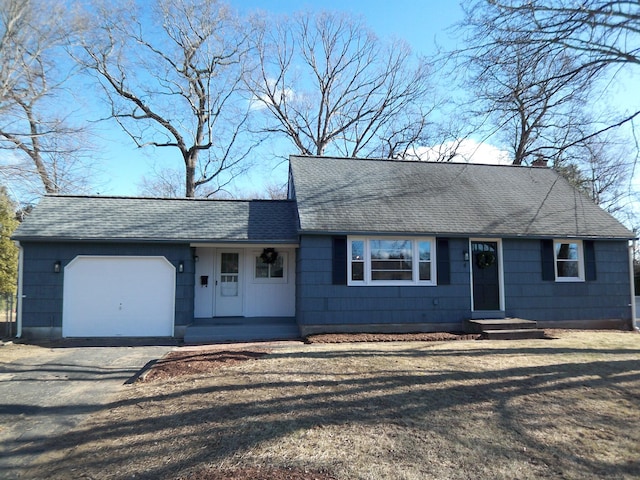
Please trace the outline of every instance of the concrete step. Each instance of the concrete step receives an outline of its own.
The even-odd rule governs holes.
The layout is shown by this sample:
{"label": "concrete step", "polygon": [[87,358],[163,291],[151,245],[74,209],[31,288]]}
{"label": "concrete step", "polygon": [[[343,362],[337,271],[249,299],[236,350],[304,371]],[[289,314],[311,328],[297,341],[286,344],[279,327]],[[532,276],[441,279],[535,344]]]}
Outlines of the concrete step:
{"label": "concrete step", "polygon": [[483,338],[491,340],[509,340],[532,339],[539,339],[544,338],[544,330],[538,329],[525,328],[523,329],[490,329],[482,331]]}
{"label": "concrete step", "polygon": [[472,332],[480,333],[487,330],[503,330],[526,329],[537,329],[537,322],[535,321],[513,318],[507,318],[505,319],[472,319],[467,321],[468,327]]}
{"label": "concrete step", "polygon": [[238,342],[261,341],[284,340],[300,339],[300,333],[297,325],[279,325],[262,325],[258,326],[254,325],[223,325],[219,326],[209,325],[195,325],[187,327],[184,338],[184,342],[188,344],[201,343],[217,343]]}

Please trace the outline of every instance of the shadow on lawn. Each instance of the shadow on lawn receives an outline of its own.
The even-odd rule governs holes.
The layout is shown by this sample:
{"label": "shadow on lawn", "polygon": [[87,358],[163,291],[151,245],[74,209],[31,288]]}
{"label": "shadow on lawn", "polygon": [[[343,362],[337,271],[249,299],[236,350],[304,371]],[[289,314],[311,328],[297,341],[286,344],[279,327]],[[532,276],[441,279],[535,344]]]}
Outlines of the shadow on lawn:
{"label": "shadow on lawn", "polygon": [[[502,431],[512,439],[513,448],[505,448],[504,444],[484,445],[487,453],[498,458],[535,457],[540,471],[553,476],[562,472],[548,471],[557,453],[551,446],[542,443],[523,426],[523,412],[513,408],[512,400],[533,395],[546,401],[562,393],[573,402],[586,390],[597,396],[600,389],[615,390],[621,401],[630,402],[639,407],[640,361],[635,359],[593,361],[479,371],[453,370],[441,372],[383,369],[368,374],[326,371],[318,360],[332,359],[333,353],[305,352],[298,355],[305,361],[302,369],[294,374],[261,371],[256,377],[270,380],[253,382],[249,373],[225,377],[225,369],[213,373],[220,380],[213,386],[184,388],[178,391],[122,400],[97,409],[136,409],[125,422],[104,421],[96,426],[81,428],[55,439],[42,438],[15,449],[16,455],[31,451],[64,452],[64,458],[48,457],[39,471],[50,477],[69,475],[69,466],[74,465],[81,471],[91,472],[98,477],[118,465],[141,465],[140,469],[133,469],[137,478],[174,478],[180,472],[202,463],[216,463],[251,449],[265,442],[284,437],[294,432],[329,425],[364,424],[421,425],[433,434],[461,444],[472,441],[463,431],[451,425],[425,423],[425,419],[451,407],[470,409],[481,405],[498,418]],[[580,455],[567,446],[560,460],[588,477],[596,478],[603,475],[632,476],[640,471],[639,462],[614,465]],[[574,353],[638,354],[637,350],[613,350],[539,349],[474,350],[467,352],[442,350],[429,351],[428,355],[466,355],[470,358],[503,353],[535,354]],[[427,355],[425,351],[392,351],[368,349],[344,353],[340,357]],[[606,426],[620,432],[630,429],[628,419],[594,416],[583,420],[595,426],[606,420]],[[84,450],[65,450],[71,447],[87,445],[105,440],[115,440],[92,455]],[[162,410],[169,401],[189,406],[178,413]],[[268,357],[296,361],[297,354],[276,354]],[[145,467],[149,459],[155,459],[150,470]],[[559,412],[572,411],[570,405]],[[49,414],[43,407],[41,415]]]}

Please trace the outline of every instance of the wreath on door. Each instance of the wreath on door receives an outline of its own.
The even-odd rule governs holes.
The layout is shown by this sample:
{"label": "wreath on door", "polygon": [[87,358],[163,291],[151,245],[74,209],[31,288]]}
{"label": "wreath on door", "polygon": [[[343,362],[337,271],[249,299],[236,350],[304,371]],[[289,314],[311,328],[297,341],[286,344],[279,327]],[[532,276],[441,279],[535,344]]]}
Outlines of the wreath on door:
{"label": "wreath on door", "polygon": [[268,264],[273,264],[277,261],[278,257],[278,252],[273,248],[264,248],[262,253],[260,257],[263,263]]}
{"label": "wreath on door", "polygon": [[482,269],[487,268],[493,265],[496,260],[496,255],[492,252],[481,252],[476,255],[476,263],[478,267]]}

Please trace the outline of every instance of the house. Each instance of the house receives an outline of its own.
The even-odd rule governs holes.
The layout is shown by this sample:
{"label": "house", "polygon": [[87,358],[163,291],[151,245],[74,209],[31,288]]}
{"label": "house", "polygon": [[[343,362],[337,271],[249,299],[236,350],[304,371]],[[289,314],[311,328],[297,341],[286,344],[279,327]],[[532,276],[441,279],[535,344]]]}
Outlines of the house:
{"label": "house", "polygon": [[291,156],[288,201],[239,201],[71,196],[46,196],[12,237],[20,243],[20,276],[19,335],[52,337],[182,336],[201,326],[241,324],[244,339],[275,320],[295,326],[290,336],[327,332],[401,332],[462,330],[467,319],[513,317],[535,320],[543,327],[629,328],[633,325],[630,247],[634,234],[548,168]]}

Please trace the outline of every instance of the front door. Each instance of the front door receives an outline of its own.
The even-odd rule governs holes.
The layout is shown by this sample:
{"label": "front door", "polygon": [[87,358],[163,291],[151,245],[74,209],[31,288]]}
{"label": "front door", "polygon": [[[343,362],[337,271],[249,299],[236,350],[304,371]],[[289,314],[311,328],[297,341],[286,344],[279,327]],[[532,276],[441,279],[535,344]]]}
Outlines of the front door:
{"label": "front door", "polygon": [[216,286],[215,316],[243,316],[243,308],[241,268],[241,261],[242,257],[238,251],[218,251],[217,259]]}
{"label": "front door", "polygon": [[494,241],[471,241],[472,261],[473,297],[473,306],[474,311],[484,310],[487,311],[496,311],[501,310],[500,305],[500,284],[498,243]]}

